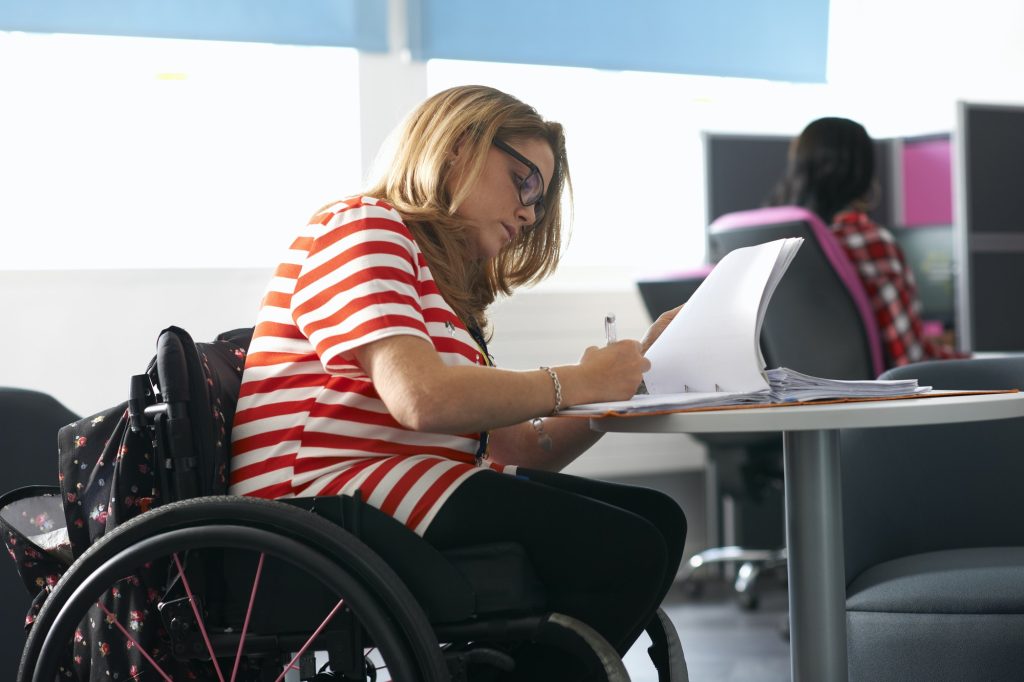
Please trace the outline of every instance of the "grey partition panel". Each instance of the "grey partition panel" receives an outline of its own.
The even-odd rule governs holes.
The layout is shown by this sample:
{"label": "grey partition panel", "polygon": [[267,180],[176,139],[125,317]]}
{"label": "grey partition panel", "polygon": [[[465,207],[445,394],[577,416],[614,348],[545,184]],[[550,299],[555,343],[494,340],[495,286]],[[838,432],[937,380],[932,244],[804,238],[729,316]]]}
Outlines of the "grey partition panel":
{"label": "grey partition panel", "polygon": [[1021,295],[1024,290],[1024,252],[988,253],[973,252],[970,257],[971,267],[972,293],[970,306],[972,311],[971,322],[972,335],[975,340],[974,350],[985,351],[1015,351],[1024,350],[1024,304],[1021,300]]}
{"label": "grey partition panel", "polygon": [[957,224],[955,234],[959,275],[957,279],[957,327],[960,347],[974,351],[1024,351],[1024,308],[1018,304],[1018,294],[1024,281],[1024,105],[1012,106],[960,102],[958,108],[957,152],[955,158]]}
{"label": "grey partition panel", "polygon": [[[706,225],[727,213],[758,208],[768,205],[774,191],[786,172],[789,148],[793,138],[788,136],[704,132],[703,136],[706,182]],[[896,175],[893,171],[893,141],[879,138],[875,143],[875,162],[876,176],[882,189],[869,215],[880,224],[891,225],[895,223],[894,206],[898,189],[895,183]]]}

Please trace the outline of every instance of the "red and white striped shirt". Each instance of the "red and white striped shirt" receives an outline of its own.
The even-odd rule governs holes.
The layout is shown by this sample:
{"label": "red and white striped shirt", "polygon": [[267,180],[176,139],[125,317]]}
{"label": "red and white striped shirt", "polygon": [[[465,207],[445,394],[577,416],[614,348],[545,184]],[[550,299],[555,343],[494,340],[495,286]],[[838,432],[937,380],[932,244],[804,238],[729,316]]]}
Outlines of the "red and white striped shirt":
{"label": "red and white striped shirt", "polygon": [[355,361],[352,349],[394,335],[414,335],[428,340],[448,365],[486,364],[485,355],[438,290],[421,251],[396,210],[381,201],[364,197],[345,200],[321,210],[294,241],[285,260],[279,265],[265,295],[246,362],[232,434],[231,494],[271,498],[361,493],[364,500],[388,513],[422,536],[441,506],[461,482],[483,469],[475,462],[481,434],[450,435],[412,431],[400,425],[388,412],[368,376]]}

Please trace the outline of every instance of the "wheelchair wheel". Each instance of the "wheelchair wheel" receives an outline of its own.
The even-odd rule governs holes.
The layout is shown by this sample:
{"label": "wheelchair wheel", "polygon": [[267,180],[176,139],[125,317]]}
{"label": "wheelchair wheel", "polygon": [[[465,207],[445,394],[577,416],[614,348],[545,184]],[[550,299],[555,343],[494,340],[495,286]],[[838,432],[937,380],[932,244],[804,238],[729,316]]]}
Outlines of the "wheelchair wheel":
{"label": "wheelchair wheel", "polygon": [[659,682],[688,682],[688,671],[681,643],[674,625],[663,609],[659,608],[650,622],[645,629],[651,639],[652,643],[648,650],[649,655],[657,670]]}
{"label": "wheelchair wheel", "polygon": [[288,670],[298,669],[301,679],[314,679],[321,664],[332,672],[316,679],[442,682],[449,676],[432,626],[403,583],[375,553],[345,530],[313,514],[280,503],[239,497],[208,497],[169,504],[128,521],[98,541],[66,572],[46,601],[28,637],[19,672],[18,682],[51,682],[56,679],[136,679],[283,680]]}

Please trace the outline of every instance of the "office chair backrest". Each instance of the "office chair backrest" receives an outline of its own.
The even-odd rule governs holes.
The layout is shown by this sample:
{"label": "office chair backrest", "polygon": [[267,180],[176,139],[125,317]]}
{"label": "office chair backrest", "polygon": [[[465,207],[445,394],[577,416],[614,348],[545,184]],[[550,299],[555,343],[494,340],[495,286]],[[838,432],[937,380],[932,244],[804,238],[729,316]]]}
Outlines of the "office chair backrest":
{"label": "office chair backrest", "polygon": [[[0,387],[0,460],[3,472],[3,491],[34,485],[58,485],[57,433],[62,426],[76,420],[78,416],[50,395],[37,391],[19,388]],[[14,679],[24,639],[23,615],[27,610],[31,600],[20,580],[12,562],[5,559],[0,562],[0,598],[3,602],[6,616],[0,620],[0,673],[0,679]]]}
{"label": "office chair backrest", "polygon": [[0,387],[0,459],[3,463],[5,489],[31,485],[57,485],[57,432],[63,426],[75,420],[79,417],[49,394],[21,388]]}
{"label": "office chair backrest", "polygon": [[649,277],[637,280],[637,286],[643,302],[651,319],[655,320],[662,314],[684,303],[689,299],[712,270],[714,266],[705,264],[687,271],[680,271],[664,275]]}
{"label": "office chair backrest", "polygon": [[726,214],[714,221],[709,228],[709,257],[716,262],[732,250],[788,237],[802,237],[805,241],[772,296],[762,330],[761,346],[768,368],[783,366],[817,376],[840,379],[873,379],[884,370],[881,342],[874,313],[858,274],[841,246],[817,215],[806,209],[792,206],[782,206]]}
{"label": "office chair backrest", "polygon": [[[1020,495],[1024,471],[1024,418],[984,422],[912,427],[847,430],[841,431],[841,458],[846,580],[849,585],[862,571],[881,562],[930,551],[975,547],[1024,546],[1024,496]],[[916,378],[922,384],[944,389],[1024,389],[1024,356],[1013,357],[931,361],[891,369],[881,376],[886,379]]]}

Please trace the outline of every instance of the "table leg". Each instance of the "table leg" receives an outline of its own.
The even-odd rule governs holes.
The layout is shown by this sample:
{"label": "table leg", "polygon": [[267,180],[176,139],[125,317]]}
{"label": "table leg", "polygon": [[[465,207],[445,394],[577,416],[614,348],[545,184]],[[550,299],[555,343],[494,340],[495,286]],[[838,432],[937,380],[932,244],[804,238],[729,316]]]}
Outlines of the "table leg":
{"label": "table leg", "polygon": [[838,430],[790,432],[784,433],[784,464],[787,531],[792,679],[796,682],[845,682],[847,678],[847,653],[845,599],[845,579]]}

